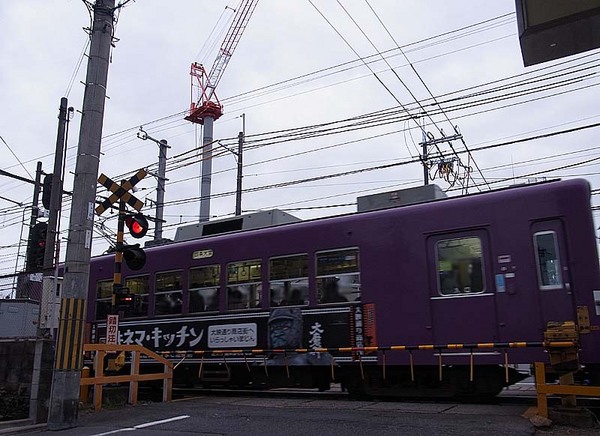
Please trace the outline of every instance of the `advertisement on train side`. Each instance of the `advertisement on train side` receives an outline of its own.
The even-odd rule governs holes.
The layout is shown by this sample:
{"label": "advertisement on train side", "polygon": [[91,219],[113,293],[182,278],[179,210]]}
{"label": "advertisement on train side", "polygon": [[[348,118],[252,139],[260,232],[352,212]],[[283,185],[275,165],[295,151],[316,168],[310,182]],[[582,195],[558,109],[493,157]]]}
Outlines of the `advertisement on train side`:
{"label": "advertisement on train side", "polygon": [[[305,348],[309,349],[376,346],[375,330],[372,324],[372,307],[368,305],[357,305],[352,307],[317,309],[302,309],[298,307],[278,307],[266,312],[240,314],[235,316],[225,315],[161,319],[125,320],[120,321],[118,327],[118,344],[136,344],[158,352],[205,351],[243,349],[290,349]],[[93,330],[93,342],[106,342],[106,323],[98,323]]]}

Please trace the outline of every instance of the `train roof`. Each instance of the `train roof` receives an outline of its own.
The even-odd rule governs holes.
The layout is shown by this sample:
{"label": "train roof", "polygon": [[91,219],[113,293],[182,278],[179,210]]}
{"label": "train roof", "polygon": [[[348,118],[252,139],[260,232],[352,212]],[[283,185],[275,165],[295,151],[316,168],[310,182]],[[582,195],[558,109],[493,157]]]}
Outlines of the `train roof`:
{"label": "train roof", "polygon": [[[233,234],[258,232],[280,227],[310,225],[329,220],[339,220],[352,219],[358,216],[364,216],[368,214],[378,215],[379,214],[396,213],[400,210],[405,211],[414,210],[414,208],[436,208],[465,201],[475,206],[480,203],[482,204],[492,199],[496,201],[502,201],[517,196],[522,195],[524,191],[533,196],[546,194],[549,187],[560,185],[567,189],[568,186],[584,188],[589,190],[589,183],[583,179],[575,179],[565,180],[555,179],[541,182],[518,184],[494,190],[443,198],[439,197],[428,200],[423,200],[409,204],[398,205],[391,207],[372,210],[361,211],[304,220],[298,220],[287,222],[275,223],[272,225],[253,229],[233,231],[221,234],[216,234],[204,237],[202,238],[215,238],[226,237]],[[176,242],[179,243],[184,243],[192,241]]]}
{"label": "train roof", "polygon": [[443,198],[437,198],[412,204],[400,205],[388,208],[349,213],[305,220],[293,220],[255,228],[229,231],[225,233],[209,235],[182,241],[175,241],[160,245],[143,247],[149,252],[158,253],[171,247],[176,244],[182,247],[197,244],[199,240],[210,242],[226,239],[236,235],[253,235],[257,232],[268,232],[293,226],[295,228],[305,226],[310,227],[333,220],[344,222],[361,217],[367,217],[384,216],[388,214],[409,213],[416,210],[431,209],[432,214],[448,207],[453,207],[464,202],[471,207],[476,208],[484,205],[491,201],[502,202],[517,198],[525,193],[531,198],[541,197],[549,193],[547,189],[560,186],[564,189],[590,190],[590,186],[586,179],[573,179],[565,180],[556,179],[552,180],[532,183],[518,184],[494,190]]}

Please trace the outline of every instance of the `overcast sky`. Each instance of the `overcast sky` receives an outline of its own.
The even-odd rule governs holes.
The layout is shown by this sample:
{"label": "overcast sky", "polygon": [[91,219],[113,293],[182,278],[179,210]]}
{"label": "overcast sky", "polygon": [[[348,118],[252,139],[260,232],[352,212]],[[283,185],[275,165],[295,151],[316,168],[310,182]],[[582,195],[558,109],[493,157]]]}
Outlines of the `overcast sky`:
{"label": "overcast sky", "polygon": [[[527,68],[522,65],[513,0],[436,0],[420,1],[376,0],[260,0],[216,91],[225,113],[214,125],[214,138],[234,148],[244,113],[248,145],[244,155],[244,189],[242,211],[279,208],[304,219],[355,211],[358,196],[421,185],[424,171],[419,163],[400,164],[418,158],[422,136],[419,113],[427,111],[425,130],[434,138],[452,134],[455,125],[465,140],[452,142],[458,179],[453,186],[438,177],[431,181],[455,196],[468,181],[469,193],[524,182],[533,177],[586,178],[598,191],[598,128],[581,128],[598,122],[598,50]],[[229,24],[239,0],[137,0],[128,2],[118,16],[108,82],[100,171],[113,179],[128,176],[144,166],[156,170],[158,147],[151,141],[141,141],[136,135],[140,126],[155,139],[166,139],[170,146],[164,236],[173,238],[177,224],[198,221],[200,158],[198,151],[175,157],[200,146],[201,128],[182,119],[191,102],[190,64],[195,61],[211,67]],[[69,129],[65,190],[72,189],[83,93],[88,36],[82,29],[91,26],[88,9],[82,0],[25,0],[0,2],[0,23],[4,32],[0,44],[0,99],[3,103],[0,142],[1,169],[32,180],[38,160],[46,172],[52,172],[60,97],[66,96],[76,112]],[[25,239],[32,198],[32,185],[2,176],[0,180],[0,275],[14,273],[20,238]],[[234,155],[226,152],[213,160],[211,216],[222,218],[233,214],[235,206],[236,166]],[[156,199],[156,179],[147,176],[136,195],[142,199]],[[481,147],[577,128],[582,130],[476,151]],[[116,220],[107,212],[95,222],[116,231]],[[92,253],[104,252],[109,243],[97,234]],[[70,201],[65,200],[61,225],[66,239]],[[451,146],[441,143],[439,151],[450,154]],[[314,182],[291,183],[314,177],[320,178]],[[355,174],[324,178],[353,170]],[[384,170],[373,168],[398,163]],[[597,190],[592,203],[599,205]],[[464,152],[466,143],[473,159]],[[468,178],[465,167],[474,169]],[[154,214],[149,203],[145,211]]]}

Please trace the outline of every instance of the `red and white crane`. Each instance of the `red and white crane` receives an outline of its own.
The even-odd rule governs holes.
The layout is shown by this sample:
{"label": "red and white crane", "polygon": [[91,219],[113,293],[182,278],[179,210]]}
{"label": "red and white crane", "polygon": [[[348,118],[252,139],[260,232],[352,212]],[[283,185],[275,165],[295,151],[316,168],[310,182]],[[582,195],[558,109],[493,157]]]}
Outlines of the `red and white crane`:
{"label": "red and white crane", "polygon": [[219,50],[217,57],[208,74],[203,65],[195,62],[191,64],[191,87],[192,99],[189,112],[185,119],[191,122],[204,125],[202,163],[200,211],[199,222],[208,221],[210,216],[210,201],[212,162],[213,124],[223,113],[223,107],[217,97],[215,90],[240,39],[259,0],[244,0],[237,9],[232,23]]}

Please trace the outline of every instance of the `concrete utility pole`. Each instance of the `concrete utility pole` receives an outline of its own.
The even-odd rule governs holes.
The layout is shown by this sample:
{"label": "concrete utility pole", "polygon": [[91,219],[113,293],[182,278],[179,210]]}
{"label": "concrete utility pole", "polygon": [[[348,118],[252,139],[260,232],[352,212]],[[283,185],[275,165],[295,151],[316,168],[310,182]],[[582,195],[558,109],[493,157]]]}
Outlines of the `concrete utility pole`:
{"label": "concrete utility pole", "polygon": [[423,154],[421,155],[424,168],[424,185],[428,185],[429,183],[428,163],[427,162],[429,158],[428,154],[428,150],[429,146],[436,145],[442,143],[450,143],[454,140],[462,139],[462,134],[457,134],[449,136],[444,136],[437,139],[430,133],[425,134],[425,130],[423,130],[423,142],[419,144],[422,146]]}
{"label": "concrete utility pole", "polygon": [[54,262],[55,245],[57,237],[58,219],[62,201],[62,173],[65,145],[66,127],[68,120],[67,98],[63,97],[61,100],[58,119],[59,119],[53,172],[51,190],[49,214],[45,253],[44,254],[44,276],[49,275],[53,275],[52,273]]}
{"label": "concrete utility pole", "polygon": [[423,152],[422,157],[424,176],[424,185],[429,185],[429,169],[427,161],[428,159],[428,146],[426,133],[425,128],[425,120],[423,120],[422,141],[422,150]]}
{"label": "concrete utility pole", "polygon": [[156,216],[154,237],[154,241],[162,241],[162,226],[164,221],[163,217],[164,207],[165,185],[167,180],[166,177],[166,171],[167,149],[171,148],[165,139],[158,140],[148,135],[140,126],[140,132],[138,132],[137,137],[143,140],[150,140],[156,143],[159,147],[157,185]]}
{"label": "concrete utility pole", "polygon": [[[38,161],[36,169],[36,177],[34,187],[33,197],[32,204],[32,210],[30,218],[30,223],[28,237],[28,241],[32,240],[31,239],[31,233],[32,229],[35,225],[39,216],[38,214],[39,210],[38,206],[39,200],[39,196],[41,185],[42,163]],[[26,260],[26,271],[31,270],[32,266],[28,264],[28,260]]]}
{"label": "concrete utility pole", "polygon": [[115,0],[97,0],[93,7],[93,23],[91,31],[91,41],[84,95],[72,203],[69,226],[61,304],[61,311],[54,367],[48,424],[49,430],[59,430],[74,427],[77,423],[83,351],[83,338],[89,282],[89,267],[91,252],[96,193],[108,70],[113,32],[115,5]]}
{"label": "concrete utility pole", "polygon": [[237,157],[237,173],[236,196],[236,200],[235,215],[237,216],[241,215],[242,186],[242,182],[243,174],[242,176],[243,166],[243,154],[244,132],[239,132],[238,137],[238,151],[236,155]]}
{"label": "concrete utility pole", "polygon": [[35,350],[29,410],[29,417],[36,423],[47,420],[47,401],[50,389],[50,380],[46,378],[42,379],[42,374],[49,374],[52,370],[52,363],[43,361],[44,348],[51,347],[52,343],[41,339],[45,329],[49,329],[53,337],[56,329],[55,314],[56,291],[58,286],[57,271],[54,264],[59,262],[54,252],[57,238],[58,221],[62,200],[62,175],[63,161],[66,142],[66,127],[69,115],[73,108],[67,109],[68,99],[63,97],[60,103],[58,119],[59,119],[55,155],[54,167],[51,188],[48,223],[44,255],[41,304],[38,334]]}
{"label": "concrete utility pole", "polygon": [[169,147],[166,140],[159,140],[159,158],[157,195],[156,214],[156,223],[154,240],[159,242],[162,238],[162,232],[164,208],[164,202],[166,177],[166,170],[167,150]]}

